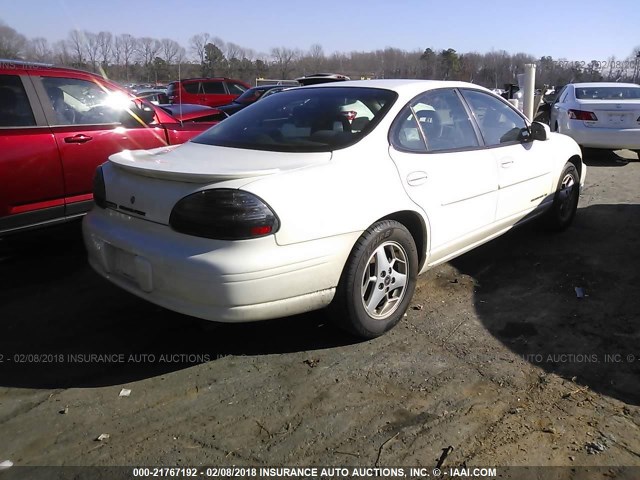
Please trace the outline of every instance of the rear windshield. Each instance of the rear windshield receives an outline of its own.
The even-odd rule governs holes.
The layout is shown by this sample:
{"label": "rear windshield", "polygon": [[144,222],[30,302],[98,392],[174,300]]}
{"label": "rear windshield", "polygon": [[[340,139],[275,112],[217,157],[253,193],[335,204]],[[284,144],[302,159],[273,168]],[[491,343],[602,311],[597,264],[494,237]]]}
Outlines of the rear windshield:
{"label": "rear windshield", "polygon": [[250,149],[289,152],[323,152],[342,148],[354,144],[374,128],[387,112],[398,96],[394,91],[379,89],[355,87],[337,87],[335,88],[303,88],[286,91],[261,100],[226,119],[219,124],[193,139],[194,143]]}
{"label": "rear windshield", "polygon": [[575,88],[575,94],[577,99],[611,100],[640,99],[640,87],[587,87],[585,88]]}

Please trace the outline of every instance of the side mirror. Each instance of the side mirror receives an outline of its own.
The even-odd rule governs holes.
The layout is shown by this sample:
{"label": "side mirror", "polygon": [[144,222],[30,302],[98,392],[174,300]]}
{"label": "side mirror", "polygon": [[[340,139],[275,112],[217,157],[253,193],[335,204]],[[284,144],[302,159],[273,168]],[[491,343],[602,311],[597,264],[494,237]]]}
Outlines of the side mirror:
{"label": "side mirror", "polygon": [[519,130],[517,138],[518,141],[522,143],[526,143],[532,141],[530,129],[526,127],[523,127],[523,128]]}
{"label": "side mirror", "polygon": [[152,122],[155,118],[155,111],[151,106],[141,103],[140,105],[132,104],[129,109],[123,111],[121,117],[121,123],[126,126],[131,127],[142,127]]}
{"label": "side mirror", "polygon": [[548,137],[548,133],[550,130],[548,126],[542,123],[538,122],[533,122],[530,127],[531,135],[531,140],[536,140],[545,141]]}

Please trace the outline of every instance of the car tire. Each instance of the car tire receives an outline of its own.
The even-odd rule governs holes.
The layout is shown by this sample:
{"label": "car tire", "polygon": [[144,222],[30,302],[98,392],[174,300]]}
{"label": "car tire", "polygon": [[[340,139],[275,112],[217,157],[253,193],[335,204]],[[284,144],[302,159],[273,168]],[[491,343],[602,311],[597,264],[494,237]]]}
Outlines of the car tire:
{"label": "car tire", "polygon": [[547,228],[554,231],[564,231],[573,221],[577,208],[580,190],[580,178],[575,165],[568,161],[563,168],[557,188],[554,197],[552,205],[546,214],[545,223]]}
{"label": "car tire", "polygon": [[405,226],[394,220],[384,220],[376,223],[364,232],[353,248],[343,271],[331,309],[333,320],[342,328],[362,338],[374,338],[381,335],[396,325],[402,318],[414,293],[418,271],[418,255],[414,239]]}

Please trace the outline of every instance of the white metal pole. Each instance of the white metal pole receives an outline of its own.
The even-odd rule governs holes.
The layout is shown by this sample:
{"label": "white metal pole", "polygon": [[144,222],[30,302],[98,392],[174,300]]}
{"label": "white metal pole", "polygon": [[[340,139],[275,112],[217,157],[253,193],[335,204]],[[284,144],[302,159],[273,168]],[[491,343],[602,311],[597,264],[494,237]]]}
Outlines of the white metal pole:
{"label": "white metal pole", "polygon": [[536,64],[524,64],[525,72],[523,89],[524,91],[523,106],[523,112],[531,122],[533,121],[534,109],[534,100],[535,80]]}

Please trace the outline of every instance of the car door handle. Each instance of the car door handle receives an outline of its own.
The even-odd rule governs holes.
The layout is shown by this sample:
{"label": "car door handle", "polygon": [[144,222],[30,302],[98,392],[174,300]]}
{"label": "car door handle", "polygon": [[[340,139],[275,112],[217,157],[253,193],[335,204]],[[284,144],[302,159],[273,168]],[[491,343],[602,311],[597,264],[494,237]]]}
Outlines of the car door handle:
{"label": "car door handle", "polygon": [[406,178],[407,183],[412,186],[417,186],[423,184],[427,181],[428,177],[427,173],[423,171],[416,171],[408,174]]}
{"label": "car door handle", "polygon": [[501,164],[502,168],[507,168],[511,167],[514,163],[514,161],[512,160],[503,160],[505,161],[501,161]]}
{"label": "car door handle", "polygon": [[65,143],[81,143],[79,144],[85,143],[90,141],[94,138],[83,134],[79,134],[71,137],[65,137],[64,139]]}

